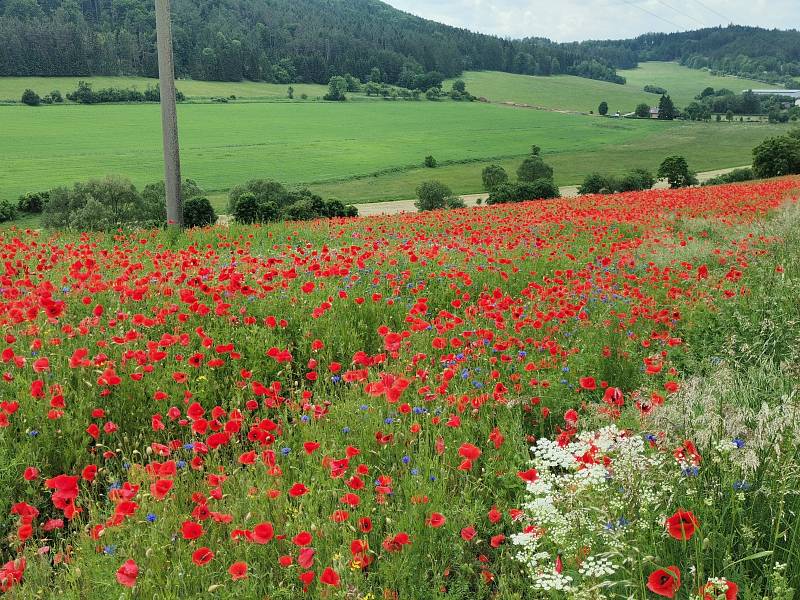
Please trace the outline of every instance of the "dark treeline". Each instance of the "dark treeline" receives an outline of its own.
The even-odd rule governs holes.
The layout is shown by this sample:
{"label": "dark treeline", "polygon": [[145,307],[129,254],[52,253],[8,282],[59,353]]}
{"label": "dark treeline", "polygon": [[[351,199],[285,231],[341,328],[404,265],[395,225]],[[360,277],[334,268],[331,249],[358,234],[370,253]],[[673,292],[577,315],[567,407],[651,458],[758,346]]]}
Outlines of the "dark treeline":
{"label": "dark treeline", "polygon": [[[415,17],[376,0],[172,0],[176,76],[203,80],[329,83],[330,77],[350,73],[365,82],[377,66],[383,82],[395,84],[414,74],[437,72],[449,78],[467,70],[494,70],[533,75],[568,74],[623,83],[615,68],[631,68],[641,60],[680,60],[692,68],[705,66],[722,71],[774,78],[800,74],[800,34],[741,27],[719,28],[676,34],[649,34],[632,40],[558,44],[539,38],[511,40],[475,33]],[[57,76],[130,75],[157,76],[153,0],[0,0],[0,76]]]}
{"label": "dark treeline", "polygon": [[[376,66],[386,83],[396,83],[409,73],[439,72],[450,78],[470,68],[542,75],[567,73],[624,83],[604,57],[590,56],[578,45],[558,45],[542,39],[510,40],[470,32],[411,16],[375,0],[176,0],[172,1],[176,70],[178,76],[206,80],[259,80],[283,83],[299,81],[327,83],[332,76],[349,73],[365,81]],[[29,76],[143,75],[157,76],[153,0],[0,0],[0,75]]]}
{"label": "dark treeline", "polygon": [[581,44],[582,48],[591,54],[591,48],[616,68],[627,68],[635,66],[636,61],[658,60],[677,61],[691,68],[707,68],[713,71],[793,86],[798,85],[791,79],[800,76],[800,33],[796,30],[769,30],[753,27],[731,25],[727,27],[708,28],[694,31],[666,34],[646,34],[630,40],[587,42]]}

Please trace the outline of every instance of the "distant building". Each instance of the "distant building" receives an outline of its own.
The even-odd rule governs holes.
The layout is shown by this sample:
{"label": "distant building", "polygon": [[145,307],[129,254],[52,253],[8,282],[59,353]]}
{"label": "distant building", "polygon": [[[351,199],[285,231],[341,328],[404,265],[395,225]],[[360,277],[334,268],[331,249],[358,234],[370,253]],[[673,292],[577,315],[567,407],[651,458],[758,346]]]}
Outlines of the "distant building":
{"label": "distant building", "polygon": [[658,119],[659,115],[659,108],[657,107],[653,107],[649,109],[649,115],[651,119]]}
{"label": "distant building", "polygon": [[795,102],[795,106],[796,106],[800,107],[800,98],[798,98]]}
{"label": "distant building", "polygon": [[792,97],[800,100],[800,90],[796,89],[754,89],[752,90],[743,90],[743,92],[749,91],[757,95],[767,96],[771,96],[775,95]]}

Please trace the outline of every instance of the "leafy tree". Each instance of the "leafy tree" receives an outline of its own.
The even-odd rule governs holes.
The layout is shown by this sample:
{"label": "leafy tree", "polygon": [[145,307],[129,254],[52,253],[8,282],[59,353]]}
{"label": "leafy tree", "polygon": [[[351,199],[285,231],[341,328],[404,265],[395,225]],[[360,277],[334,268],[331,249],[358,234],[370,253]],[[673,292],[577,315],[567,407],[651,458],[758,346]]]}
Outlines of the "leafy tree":
{"label": "leafy tree", "polygon": [[654,85],[645,85],[643,89],[646,92],[659,95],[664,95],[668,93],[666,89],[662,87]]}
{"label": "leafy tree", "polygon": [[329,82],[329,90],[323,99],[329,101],[345,101],[347,89],[348,88],[347,81],[343,76],[333,76]]}
{"label": "leafy tree", "polygon": [[289,100],[294,99],[294,93],[295,91],[293,87],[291,86],[290,85],[287,89],[287,96]]}
{"label": "leafy tree", "polygon": [[636,106],[635,112],[636,116],[640,118],[649,118],[650,114],[650,106],[645,103],[641,103]]}
{"label": "leafy tree", "polygon": [[800,138],[794,132],[790,135],[769,138],[753,149],[753,171],[758,178],[766,178],[800,173]]}
{"label": "leafy tree", "polygon": [[535,155],[526,158],[519,167],[517,171],[517,177],[520,182],[532,182],[540,179],[553,178],[553,168],[546,164],[540,156]]}
{"label": "leafy tree", "polygon": [[500,165],[489,165],[483,169],[482,178],[484,189],[491,191],[498,186],[507,183],[509,178],[507,172]]}
{"label": "leafy tree", "polygon": [[41,103],[41,98],[37,93],[30,89],[26,89],[23,93],[21,97],[21,102],[29,106],[39,106]]}
{"label": "leafy tree", "polygon": [[238,196],[233,212],[233,216],[236,222],[242,224],[252,224],[262,221],[259,204],[255,194],[246,190]]}
{"label": "leafy tree", "polygon": [[533,156],[539,156],[541,151],[541,146],[535,144],[531,146],[530,153]]}
{"label": "leafy tree", "polygon": [[452,83],[452,90],[462,94],[466,92],[466,85],[464,81],[460,79],[457,80]]}
{"label": "leafy tree", "polygon": [[715,95],[715,91],[713,87],[706,87],[699,95],[695,97],[697,100],[701,100],[708,97],[713,96]]}
{"label": "leafy tree", "polygon": [[734,115],[732,111],[729,109],[726,113],[726,119],[728,122],[732,122],[733,120]]}
{"label": "leafy tree", "polygon": [[438,164],[437,160],[431,155],[427,155],[429,156],[426,156],[423,163],[424,167],[434,169],[432,168],[437,168]]}
{"label": "leafy tree", "polygon": [[53,102],[56,103],[63,103],[64,100],[62,95],[60,91],[58,90],[52,90],[49,95]]}
{"label": "leafy tree", "polygon": [[602,116],[606,116],[608,113],[609,107],[607,102],[606,101],[602,101],[599,105],[598,109],[598,113]]}
{"label": "leafy tree", "polygon": [[669,95],[663,95],[659,102],[659,108],[658,119],[665,120],[673,120],[675,117],[675,109],[674,104]]}
{"label": "leafy tree", "polygon": [[678,188],[685,187],[696,184],[697,180],[695,176],[689,169],[688,163],[684,157],[675,155],[665,158],[658,169],[657,176],[667,180],[671,188]]}
{"label": "leafy tree", "polygon": [[417,198],[415,205],[419,211],[429,211],[447,208],[449,202],[453,195],[452,191],[449,187],[438,181],[428,181],[420,184],[416,190]]}
{"label": "leafy tree", "polygon": [[184,225],[189,228],[196,227],[204,227],[215,224],[217,220],[217,216],[207,197],[203,196],[195,196],[183,202],[183,211]]}
{"label": "leafy tree", "polygon": [[687,118],[693,121],[707,121],[711,119],[711,112],[709,107],[705,104],[701,104],[697,102],[692,102],[684,109],[684,113]]}

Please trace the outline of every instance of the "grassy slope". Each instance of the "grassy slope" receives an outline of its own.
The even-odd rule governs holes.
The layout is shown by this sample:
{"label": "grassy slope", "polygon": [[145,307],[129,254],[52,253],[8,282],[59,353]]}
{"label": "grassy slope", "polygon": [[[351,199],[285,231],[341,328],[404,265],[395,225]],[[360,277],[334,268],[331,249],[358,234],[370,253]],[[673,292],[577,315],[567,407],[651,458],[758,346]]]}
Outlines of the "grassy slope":
{"label": "grassy slope", "polygon": [[727,88],[737,92],[750,88],[770,88],[774,86],[750,80],[728,77],[714,76],[704,71],[691,69],[670,62],[647,62],[636,69],[619,72],[627,78],[627,85],[621,85],[571,76],[536,77],[493,72],[468,72],[463,77],[469,90],[475,95],[485,97],[494,102],[515,102],[555,109],[586,112],[597,109],[600,102],[604,100],[609,104],[610,112],[620,111],[624,113],[633,111],[638,103],[645,102],[651,105],[657,104],[659,96],[644,92],[643,87],[648,84],[658,85],[667,89],[678,107],[685,107],[704,87]]}
{"label": "grassy slope", "polygon": [[[207,190],[223,190],[253,177],[271,177],[290,184],[337,180],[381,170],[420,164],[425,156],[432,153],[440,161],[520,156],[535,142],[554,152],[586,151],[629,142],[654,129],[654,123],[622,122],[531,110],[521,110],[485,104],[375,102],[367,103],[258,103],[225,105],[203,104],[179,106],[183,175],[195,179]],[[11,198],[32,189],[44,189],[110,173],[128,176],[138,185],[160,179],[162,166],[159,106],[151,105],[54,106],[35,108],[20,106],[0,106],[0,119],[6,124],[0,160],[7,168],[0,171],[0,197]],[[659,130],[675,127],[669,123]]]}
{"label": "grassy slope", "polygon": [[[560,153],[545,152],[545,160],[554,167],[556,182],[560,185],[578,184],[587,173],[595,170],[607,174],[620,174],[632,168],[641,167],[655,171],[663,158],[671,154],[684,154],[692,168],[698,171],[749,164],[752,158],[751,149],[767,137],[784,133],[785,127],[762,124],[683,124],[667,125],[653,122],[650,130],[641,137],[608,146],[599,151],[591,149],[576,149]],[[444,166],[433,170],[421,168],[385,176],[310,186],[323,196],[336,197],[353,203],[365,198],[376,200],[396,200],[414,198],[413,191],[420,182],[431,179],[441,180],[459,194],[482,192],[481,170],[487,163]],[[521,158],[492,161],[504,167],[513,178]],[[708,139],[713,139],[713,151],[709,151]]]}
{"label": "grassy slope", "polygon": [[[25,89],[32,89],[43,96],[56,88],[64,94],[76,89],[80,80],[84,80],[93,84],[94,89],[111,87],[132,88],[143,90],[158,83],[157,79],[138,77],[1,77],[0,82],[0,100],[8,100],[19,101],[22,93]],[[288,85],[253,82],[216,82],[179,80],[176,87],[190,98],[205,98],[234,95],[238,98],[269,99],[286,99]],[[311,84],[292,84],[297,97],[304,93],[313,98],[324,95],[327,90],[327,86]]]}

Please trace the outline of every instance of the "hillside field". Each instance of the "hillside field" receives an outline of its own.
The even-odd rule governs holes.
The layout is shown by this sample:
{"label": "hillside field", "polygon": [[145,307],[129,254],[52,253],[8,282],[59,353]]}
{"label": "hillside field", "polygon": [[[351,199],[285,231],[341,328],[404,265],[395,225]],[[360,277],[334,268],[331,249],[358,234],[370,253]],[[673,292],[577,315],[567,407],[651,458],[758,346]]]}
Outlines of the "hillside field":
{"label": "hillside field", "polygon": [[618,110],[624,114],[633,111],[638,104],[643,102],[652,106],[658,104],[660,95],[644,92],[643,87],[649,84],[667,89],[677,107],[682,108],[692,101],[705,87],[727,88],[737,93],[747,89],[771,89],[775,86],[748,79],[712,75],[706,71],[691,69],[672,62],[645,62],[636,69],[618,71],[628,82],[622,85],[567,75],[547,76],[533,76],[491,72],[466,72],[463,78],[472,94],[496,102],[510,102],[552,109],[582,112],[596,111],[601,101],[607,101],[611,115]]}
{"label": "hillside field", "polygon": [[[183,176],[195,179],[206,191],[222,191],[251,178],[273,178],[290,185],[307,184],[325,194],[350,202],[410,198],[419,180],[433,178],[444,179],[462,193],[481,191],[479,175],[484,164],[500,161],[512,170],[533,144],[540,145],[556,168],[558,184],[574,184],[592,169],[621,171],[636,164],[654,168],[668,153],[684,153],[698,170],[747,164],[752,146],[785,128],[752,124],[689,124],[605,119],[475,103],[392,102],[184,104],[178,107]],[[160,116],[157,104],[138,105],[48,106],[33,108],[20,105],[0,107],[0,119],[5,123],[0,158],[6,167],[0,174],[0,199],[14,199],[20,194],[110,174],[124,175],[140,186],[162,178]],[[431,154],[444,165],[436,170],[419,168],[425,156]],[[710,135],[714,140],[714,152],[707,152]],[[225,203],[217,199],[218,209]]]}
{"label": "hillside field", "polygon": [[699,598],[726,598],[788,600],[786,589],[800,586],[797,369],[800,363],[798,194],[800,177],[733,185],[593,196],[381,217],[199,228],[188,231],[0,231],[4,275],[0,319],[3,335],[0,395],[0,589],[13,600],[166,600],[266,598],[273,600],[523,600]]}

